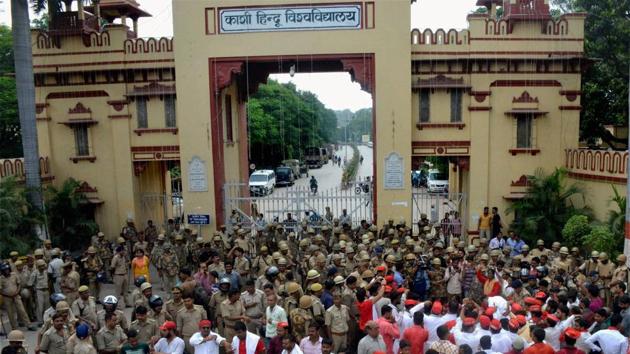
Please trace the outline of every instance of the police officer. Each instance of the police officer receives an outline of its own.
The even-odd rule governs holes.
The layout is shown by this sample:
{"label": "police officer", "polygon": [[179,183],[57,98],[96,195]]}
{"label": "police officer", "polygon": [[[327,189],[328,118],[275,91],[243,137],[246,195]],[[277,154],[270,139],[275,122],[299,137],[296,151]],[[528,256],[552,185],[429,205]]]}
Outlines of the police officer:
{"label": "police officer", "polygon": [[23,325],[27,325],[29,330],[34,330],[35,327],[30,324],[30,320],[25,310],[20,296],[21,286],[19,278],[11,269],[10,265],[6,263],[2,263],[0,266],[0,272],[2,276],[0,278],[0,293],[4,299],[4,303],[12,329],[17,329],[19,323]]}
{"label": "police officer", "polygon": [[63,272],[61,277],[60,284],[62,292],[66,297],[66,301],[70,304],[74,302],[78,297],[78,288],[80,285],[80,277],[72,273],[76,273],[73,269],[73,262],[65,262],[63,266]]}
{"label": "police officer", "polygon": [[115,255],[111,261],[111,272],[113,276],[113,280],[115,288],[115,293],[119,301],[122,301],[127,307],[131,307],[131,304],[127,296],[128,292],[128,287],[129,269],[125,253],[125,248],[121,246],[117,246]]}
{"label": "police officer", "polygon": [[164,252],[160,260],[160,264],[159,268],[162,274],[164,281],[164,285],[163,283],[165,289],[172,289],[176,282],[179,271],[179,262],[178,258],[176,254],[172,252],[172,247],[170,244],[166,244],[163,248]]}
{"label": "police officer", "polygon": [[124,315],[123,311],[117,309],[118,301],[115,296],[110,295],[103,298],[103,309],[97,312],[97,320],[98,328],[103,328],[106,326],[108,315],[114,315],[115,324],[120,326],[126,332],[129,328],[128,322],[125,315]]}
{"label": "police officer", "polygon": [[96,302],[94,297],[90,296],[90,292],[88,286],[82,285],[78,288],[79,297],[71,304],[71,310],[74,315],[82,321],[90,325],[93,331],[96,331],[98,325],[97,314]]}
{"label": "police officer", "polygon": [[92,296],[98,299],[100,294],[100,284],[97,279],[98,273],[102,271],[103,267],[103,263],[101,259],[97,256],[97,250],[92,246],[90,246],[87,251],[87,257],[82,260],[83,266],[85,270],[87,278],[88,278],[89,286]]}

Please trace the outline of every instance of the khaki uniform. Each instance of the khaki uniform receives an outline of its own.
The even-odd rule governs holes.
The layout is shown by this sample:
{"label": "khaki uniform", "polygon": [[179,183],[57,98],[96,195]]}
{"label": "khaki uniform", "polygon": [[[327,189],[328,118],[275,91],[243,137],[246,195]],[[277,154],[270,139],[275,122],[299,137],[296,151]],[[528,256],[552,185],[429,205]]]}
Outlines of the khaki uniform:
{"label": "khaki uniform", "polygon": [[264,256],[260,255],[254,260],[253,265],[252,265],[256,275],[259,277],[263,277],[266,270],[269,266],[273,265],[273,259],[271,255]]}
{"label": "khaki uniform", "polygon": [[116,254],[111,261],[111,267],[115,289],[115,295],[117,296],[119,303],[123,302],[123,306],[125,305],[129,306],[131,303],[127,297],[129,286],[129,270],[127,261],[125,257],[119,254]]}
{"label": "khaki uniform", "polygon": [[162,269],[160,268],[161,264],[161,258],[164,252],[164,247],[165,243],[163,241],[162,244],[157,243],[155,244],[154,245],[152,250],[150,256],[151,263],[155,266],[158,271],[160,279],[162,286],[162,290],[169,291],[172,289],[166,289],[164,286],[164,277],[162,273]]}
{"label": "khaki uniform", "polygon": [[628,283],[628,275],[629,271],[627,266],[625,264],[621,266],[619,266],[613,271],[612,280],[614,281],[618,281],[622,282],[626,284]]}
{"label": "khaki uniform", "polygon": [[54,328],[50,328],[46,330],[42,336],[40,344],[40,350],[48,353],[49,354],[66,354],[66,345],[70,336],[69,331],[65,328],[61,330],[61,334]]}
{"label": "khaki uniform", "polygon": [[234,263],[234,268],[236,272],[240,274],[240,279],[241,284],[239,285],[243,286],[246,279],[249,277],[250,273],[250,263],[248,259],[243,256],[235,258]]}
{"label": "khaki uniform", "polygon": [[22,296],[22,301],[29,318],[36,318],[36,308],[35,293],[30,282],[30,276],[32,271],[25,265],[21,271],[16,271],[22,287],[22,289],[28,289],[27,293],[28,297]]}
{"label": "khaki uniform", "polygon": [[220,276],[225,273],[224,263],[222,262],[218,262],[220,263],[209,263],[208,266],[208,272],[216,271],[219,275]]}
{"label": "khaki uniform", "polygon": [[228,342],[231,342],[234,335],[236,334],[234,329],[234,325],[237,321],[228,319],[239,316],[245,316],[245,309],[240,299],[233,303],[232,304],[228,298],[221,303],[220,307],[221,315],[222,315],[225,329],[225,337]]}
{"label": "khaki uniform", "polygon": [[147,318],[146,321],[141,322],[137,320],[133,321],[130,326],[130,329],[135,329],[138,333],[138,341],[146,343],[150,343],[153,337],[159,337],[160,335],[159,329],[157,324],[154,319]]}
{"label": "khaki uniform", "polygon": [[529,255],[533,256],[532,257],[532,258],[537,257],[539,258],[544,255],[550,258],[551,254],[551,250],[549,249],[544,248],[543,250],[537,249],[539,248],[535,248],[530,250]]}
{"label": "khaki uniform", "polygon": [[39,272],[39,270],[36,270],[30,274],[29,285],[33,288],[36,305],[36,317],[38,322],[43,323],[43,314],[48,306],[49,300],[48,273],[44,270],[43,272]]}
{"label": "khaki uniform", "polygon": [[333,342],[333,352],[345,352],[347,347],[347,341],[349,328],[350,316],[348,307],[342,304],[338,307],[334,305],[328,308],[325,315],[325,323],[330,329]]}
{"label": "khaki uniform", "polygon": [[258,329],[262,324],[260,321],[264,314],[265,310],[265,295],[263,291],[256,289],[252,295],[247,290],[241,294],[241,300],[245,308],[245,312],[248,317],[253,320],[246,324],[249,331],[253,333],[258,334]]}
{"label": "khaki uniform", "polygon": [[163,283],[165,289],[172,289],[176,282],[179,271],[179,261],[176,254],[172,252],[165,252],[160,259],[160,269],[162,270],[162,274],[164,278]]}
{"label": "khaki uniform", "polygon": [[432,297],[446,297],[447,295],[446,289],[444,281],[445,277],[445,270],[440,268],[441,269],[428,271],[429,278],[431,286],[430,292]]}
{"label": "khaki uniform", "polygon": [[13,271],[7,276],[0,276],[0,294],[2,294],[5,308],[7,312],[12,329],[18,329],[18,323],[26,325],[31,323],[24,308],[20,294],[21,286],[19,278]]}
{"label": "khaki uniform", "polygon": [[179,240],[172,248],[174,254],[176,255],[179,262],[179,267],[182,268],[187,267],[188,251],[188,249],[186,245],[180,241]]}
{"label": "khaki uniform", "polygon": [[88,257],[83,260],[84,266],[87,276],[88,280],[88,284],[90,291],[91,296],[96,298],[100,298],[100,285],[96,279],[97,273],[103,269],[103,261],[97,256],[92,257]]}
{"label": "khaki uniform", "polygon": [[60,282],[60,286],[64,295],[66,296],[66,301],[71,305],[78,297],[78,288],[80,285],[79,281],[73,273],[74,271],[69,272],[69,273],[62,275]]}
{"label": "khaki uniform", "polygon": [[71,305],[72,313],[80,319],[89,322],[93,328],[97,328],[98,323],[97,316],[97,311],[95,299],[93,297],[89,297],[86,301],[81,298],[76,299]]}
{"label": "khaki uniform", "polygon": [[[172,320],[175,320],[179,311],[180,310],[184,308],[183,300],[178,303],[176,303],[171,299],[166,302],[162,311],[168,313]],[[162,324],[164,322],[158,322],[158,324]]]}
{"label": "khaki uniform", "polygon": [[148,316],[148,318],[154,319],[158,325],[158,329],[159,329],[159,325],[164,323],[166,321],[175,321],[175,318],[171,317],[170,313],[164,310],[163,310],[158,314],[157,314],[153,311],[149,311]]}
{"label": "khaki uniform", "polygon": [[186,348],[187,353],[194,353],[194,348],[190,345],[189,341],[191,336],[199,330],[198,327],[199,322],[204,319],[207,319],[206,312],[202,306],[197,305],[193,305],[192,309],[183,308],[177,313],[176,320],[178,332],[181,337],[185,342]]}
{"label": "khaki uniform", "polygon": [[[122,310],[115,310],[116,318],[116,325],[122,328],[122,330],[126,332],[129,328],[128,320],[127,319]],[[98,328],[101,329],[106,327],[105,322],[105,316],[106,312],[103,308],[97,312],[97,320]]]}
{"label": "khaki uniform", "polygon": [[[101,240],[96,246],[97,254],[102,261],[105,265],[109,265],[113,257],[112,246],[110,242],[105,240]],[[106,273],[107,279],[111,279],[111,275],[108,270],[106,266],[104,270]]]}
{"label": "khaki uniform", "polygon": [[297,309],[293,309],[289,316],[291,323],[292,333],[299,341],[306,336],[311,321],[313,321],[313,316],[311,312],[300,308],[295,308]]}
{"label": "khaki uniform", "polygon": [[210,313],[212,318],[211,319],[216,325],[218,333],[224,336],[224,331],[223,322],[221,314],[221,309],[220,307],[221,303],[227,299],[227,293],[222,293],[224,292],[220,291],[213,294],[209,302]]}
{"label": "khaki uniform", "polygon": [[599,274],[599,279],[600,277],[603,287],[603,293],[605,302],[609,306],[612,302],[610,290],[609,285],[610,285],[615,267],[614,262],[609,261],[605,264],[601,263],[603,262],[598,262],[596,269]]}
{"label": "khaki uniform", "polygon": [[119,352],[121,348],[123,343],[127,338],[124,331],[121,327],[117,325],[111,330],[106,327],[101,328],[96,335],[97,348],[99,352],[104,351],[110,351]]}

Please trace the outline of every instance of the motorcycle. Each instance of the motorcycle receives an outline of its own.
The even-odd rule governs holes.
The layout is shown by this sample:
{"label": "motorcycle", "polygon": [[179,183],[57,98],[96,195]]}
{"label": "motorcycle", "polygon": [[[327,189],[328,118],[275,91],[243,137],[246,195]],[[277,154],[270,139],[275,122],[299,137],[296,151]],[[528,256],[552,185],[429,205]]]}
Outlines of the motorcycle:
{"label": "motorcycle", "polygon": [[368,194],[370,190],[370,183],[364,182],[359,182],[355,188],[355,193],[358,194],[364,193]]}
{"label": "motorcycle", "polygon": [[315,195],[316,195],[318,190],[318,186],[316,185],[311,185],[310,189],[312,194]]}

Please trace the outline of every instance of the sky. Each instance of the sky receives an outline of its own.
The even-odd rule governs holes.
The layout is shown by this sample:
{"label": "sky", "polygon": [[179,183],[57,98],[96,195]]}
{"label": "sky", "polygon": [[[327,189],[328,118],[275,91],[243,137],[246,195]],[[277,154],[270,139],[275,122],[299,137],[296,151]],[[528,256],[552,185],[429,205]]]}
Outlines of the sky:
{"label": "sky", "polygon": [[[298,89],[310,91],[316,94],[326,107],[337,110],[348,109],[355,111],[362,108],[371,107],[372,103],[370,95],[360,89],[359,84],[351,82],[349,73],[319,73],[317,74],[297,74],[292,78],[288,75],[272,75],[271,78],[282,82],[292,81]],[[466,15],[475,9],[476,0],[419,0],[412,6],[411,27],[421,29],[429,28],[462,29],[467,27]],[[152,14],[151,18],[141,18],[139,25],[140,37],[152,37],[173,36],[172,15],[172,0],[136,0],[144,10]],[[0,23],[10,25],[10,0],[0,0]],[[409,0],[378,0],[382,1],[402,1],[409,2]],[[192,1],[205,1],[203,0],[188,0]]]}

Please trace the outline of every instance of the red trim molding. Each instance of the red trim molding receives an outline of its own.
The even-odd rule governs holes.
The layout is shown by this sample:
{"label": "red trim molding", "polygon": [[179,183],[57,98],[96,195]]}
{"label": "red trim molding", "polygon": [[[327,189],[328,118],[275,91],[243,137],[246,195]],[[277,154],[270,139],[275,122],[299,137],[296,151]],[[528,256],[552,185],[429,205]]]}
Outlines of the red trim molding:
{"label": "red trim molding", "polygon": [[61,92],[57,92],[49,93],[46,98],[47,100],[54,99],[80,98],[93,97],[109,97],[109,94],[105,91],[99,90],[97,91],[83,91]]}
{"label": "red trim molding", "polygon": [[477,107],[469,106],[468,109],[470,111],[491,111],[492,107]]}
{"label": "red trim molding", "polygon": [[76,157],[71,157],[68,159],[74,163],[78,163],[80,161],[88,161],[92,163],[94,163],[96,159],[96,157],[94,156],[74,156]]}
{"label": "red trim molding", "polygon": [[412,144],[412,148],[416,147],[432,147],[453,146],[457,147],[464,146],[469,146],[471,145],[470,141],[413,141]]}
{"label": "red trim molding", "polygon": [[419,130],[427,129],[432,128],[455,128],[461,130],[465,127],[465,123],[417,123],[416,126]]}
{"label": "red trim molding", "polygon": [[36,121],[50,121],[53,120],[49,117],[38,117],[37,116]]}
{"label": "red trim molding", "polygon": [[479,103],[481,103],[485,101],[487,97],[491,95],[492,92],[490,91],[471,91],[470,90],[469,95],[474,97],[475,100]]}
{"label": "red trim molding", "polygon": [[131,114],[122,114],[118,115],[108,115],[108,118],[111,119],[131,119]]}
{"label": "red trim molding", "polygon": [[135,129],[134,132],[135,133],[139,136],[143,134],[160,133],[171,133],[174,135],[178,134],[178,128],[142,128],[140,129]]}
{"label": "red trim molding", "polygon": [[106,102],[109,105],[116,111],[121,112],[124,107],[124,106],[128,104],[130,102],[127,100],[110,100]]}
{"label": "red trim molding", "polygon": [[179,152],[179,148],[178,144],[173,146],[135,146],[131,147],[131,152]]}
{"label": "red trim molding", "polygon": [[540,149],[536,149],[520,148],[516,148],[514,149],[509,149],[509,152],[514,156],[518,154],[530,154],[533,156],[538,155],[536,154],[540,153]]}
{"label": "red trim molding", "polygon": [[620,177],[606,176],[589,174],[574,172],[568,172],[568,176],[577,179],[587,180],[591,180],[605,182],[611,182],[621,184],[627,184],[627,178]]}
{"label": "red trim molding", "polygon": [[560,87],[562,86],[560,82],[556,80],[496,80],[490,84],[490,87]]}
{"label": "red trim molding", "polygon": [[558,109],[563,110],[571,110],[580,111],[584,108],[580,105],[581,106],[565,106],[563,105],[558,107],[560,108]]}

